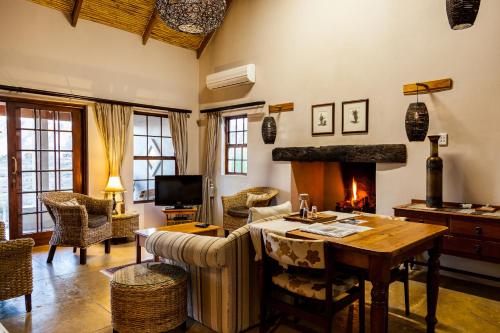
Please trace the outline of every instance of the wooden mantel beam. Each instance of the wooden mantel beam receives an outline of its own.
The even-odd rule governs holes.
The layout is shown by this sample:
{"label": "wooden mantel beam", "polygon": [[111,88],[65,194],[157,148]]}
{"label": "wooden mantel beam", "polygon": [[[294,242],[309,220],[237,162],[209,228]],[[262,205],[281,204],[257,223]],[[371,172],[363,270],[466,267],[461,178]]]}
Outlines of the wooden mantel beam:
{"label": "wooden mantel beam", "polygon": [[[196,50],[198,60],[201,56],[204,50],[210,41],[216,31],[216,29],[205,36],[197,51]],[[225,15],[227,15],[229,8],[233,0],[226,0],[226,10]]]}
{"label": "wooden mantel beam", "polygon": [[143,45],[147,45],[146,44],[150,36],[158,14],[156,7],[155,7],[149,19],[144,32],[142,36],[142,39]]}
{"label": "wooden mantel beam", "polygon": [[71,23],[73,27],[76,27],[77,23],[80,13],[83,2],[83,0],[75,0],[71,16]]}

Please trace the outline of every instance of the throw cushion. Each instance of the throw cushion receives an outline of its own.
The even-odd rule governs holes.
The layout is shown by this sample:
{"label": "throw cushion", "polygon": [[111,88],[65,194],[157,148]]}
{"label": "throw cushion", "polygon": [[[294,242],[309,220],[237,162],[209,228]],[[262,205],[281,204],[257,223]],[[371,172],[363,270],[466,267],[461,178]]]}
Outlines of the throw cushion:
{"label": "throw cushion", "polygon": [[248,218],[249,212],[249,208],[245,206],[239,206],[235,207],[228,209],[227,214],[233,217],[244,218]]}
{"label": "throw cushion", "polygon": [[107,223],[107,216],[105,215],[98,215],[88,214],[88,224],[89,228],[96,228],[101,226]]}
{"label": "throw cushion", "polygon": [[288,201],[284,203],[276,206],[262,207],[253,207],[249,209],[248,223],[254,222],[258,220],[277,215],[284,214],[290,214],[292,211],[291,201]]}
{"label": "throw cushion", "polygon": [[65,206],[78,206],[80,205],[76,199],[74,197],[73,199],[66,201],[57,203],[60,205]]}
{"label": "throw cushion", "polygon": [[267,193],[259,194],[251,193],[247,193],[247,196],[246,207],[250,208],[251,207],[257,206],[259,202],[264,201],[267,199],[268,199],[269,195]]}

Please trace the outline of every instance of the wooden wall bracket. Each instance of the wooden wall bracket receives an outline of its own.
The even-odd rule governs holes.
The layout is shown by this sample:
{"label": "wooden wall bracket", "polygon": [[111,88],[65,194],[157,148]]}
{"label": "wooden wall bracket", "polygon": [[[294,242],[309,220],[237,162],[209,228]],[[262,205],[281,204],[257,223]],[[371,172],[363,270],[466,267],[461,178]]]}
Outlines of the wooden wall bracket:
{"label": "wooden wall bracket", "polygon": [[285,112],[294,111],[294,104],[293,102],[289,102],[289,103],[278,104],[274,105],[269,105],[269,113],[274,113]]}
{"label": "wooden wall bracket", "polygon": [[451,90],[453,83],[451,78],[442,79],[431,81],[421,82],[409,84],[405,84],[403,87],[403,91],[404,95],[413,95],[417,94],[417,88],[419,94],[424,94],[442,91]]}

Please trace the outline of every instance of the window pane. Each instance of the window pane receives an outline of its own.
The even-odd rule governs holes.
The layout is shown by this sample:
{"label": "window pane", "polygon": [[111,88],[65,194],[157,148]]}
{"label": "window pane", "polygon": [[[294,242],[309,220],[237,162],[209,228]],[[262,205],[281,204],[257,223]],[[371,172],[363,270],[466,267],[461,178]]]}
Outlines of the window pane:
{"label": "window pane", "polygon": [[59,130],[67,131],[71,131],[72,129],[72,116],[70,112],[60,112],[58,113],[59,121]]}
{"label": "window pane", "polygon": [[147,179],[147,160],[134,160],[134,171],[133,169],[134,176],[134,180],[143,180]]}
{"label": "window pane", "polygon": [[161,136],[161,118],[159,117],[152,116],[148,116],[148,135],[155,136]]}
{"label": "window pane", "polygon": [[137,156],[147,156],[147,137],[135,136],[134,137],[134,155]]}
{"label": "window pane", "polygon": [[53,152],[41,151],[43,152],[39,152],[40,160],[40,166],[41,170],[53,170],[56,168],[55,153]]}
{"label": "window pane", "polygon": [[134,134],[137,135],[145,135],[147,134],[146,129],[146,117],[147,116],[134,114]]}
{"label": "window pane", "polygon": [[236,133],[230,133],[229,136],[229,144],[236,144]]}
{"label": "window pane", "polygon": [[246,116],[243,120],[244,124],[244,129],[245,131],[249,128],[247,128],[248,124],[248,119]]}
{"label": "window pane", "polygon": [[21,130],[21,149],[26,150],[34,150],[35,148],[35,131],[31,130]]}
{"label": "window pane", "polygon": [[235,172],[237,173],[241,173],[241,162],[240,160],[236,160],[235,163]]}
{"label": "window pane", "polygon": [[28,234],[37,232],[37,222],[36,218],[37,214],[29,214],[27,215],[23,215],[21,216],[22,222],[22,230],[23,234]]}
{"label": "window pane", "polygon": [[72,189],[73,187],[73,173],[70,171],[63,171],[65,172],[60,172],[60,188],[64,190]]}
{"label": "window pane", "polygon": [[243,148],[242,149],[242,158],[245,160],[247,160],[247,148],[245,147]]}
{"label": "window pane", "polygon": [[61,152],[59,153],[60,157],[60,169],[63,170],[71,170],[73,165],[72,166],[73,159],[72,152]]}
{"label": "window pane", "polygon": [[22,164],[22,170],[25,171],[32,171],[36,170],[36,163],[35,152],[21,152]]}
{"label": "window pane", "polygon": [[72,133],[70,132],[61,132],[59,133],[60,137],[60,149],[63,150],[72,150],[73,145],[72,144]]}
{"label": "window pane", "polygon": [[247,173],[247,161],[243,161],[242,164],[242,173]]}
{"label": "window pane", "polygon": [[156,138],[148,137],[148,156],[161,156],[161,146],[160,138]]}
{"label": "window pane", "polygon": [[34,111],[33,109],[29,109],[21,108],[22,109],[17,109],[17,112],[20,113],[20,128],[26,128],[33,129],[35,128]]}
{"label": "window pane", "polygon": [[174,156],[174,150],[173,143],[171,138],[163,138],[162,141],[162,156],[168,156],[166,157]]}
{"label": "window pane", "polygon": [[162,118],[162,136],[164,136],[171,137],[171,133],[170,129],[169,118]]}
{"label": "window pane", "polygon": [[23,172],[21,177],[22,179],[22,186],[21,188],[22,192],[36,191],[36,176],[35,172]]}
{"label": "window pane", "polygon": [[242,156],[242,148],[236,148],[235,151],[235,159],[237,160],[241,160]]}
{"label": "window pane", "polygon": [[40,175],[40,181],[42,191],[55,190],[55,172],[41,172]]}
{"label": "window pane", "polygon": [[50,131],[41,131],[36,133],[40,135],[39,138],[39,149],[46,150],[54,150],[55,148],[54,136],[54,132]]}
{"label": "window pane", "polygon": [[237,132],[237,144],[243,144],[243,132]]}
{"label": "window pane", "polygon": [[48,231],[53,230],[54,224],[54,223],[49,213],[47,212],[42,214],[41,213],[42,221],[42,231]]}
{"label": "window pane", "polygon": [[148,163],[148,179],[154,179],[155,176],[160,175],[161,175],[162,169],[162,165],[161,161],[157,160],[149,160]]}
{"label": "window pane", "polygon": [[133,197],[134,201],[148,200],[147,199],[147,181],[134,181],[134,190]]}
{"label": "window pane", "polygon": [[229,122],[229,131],[236,131],[236,119],[230,119]]}
{"label": "window pane", "polygon": [[27,194],[22,194],[22,213],[33,213],[37,211],[36,206],[36,194],[34,193],[31,193]]}
{"label": "window pane", "polygon": [[154,200],[155,198],[155,182],[153,181],[149,181],[148,184],[148,200]]}
{"label": "window pane", "polygon": [[234,172],[234,161],[232,160],[228,160],[228,172],[232,172],[230,173]]}
{"label": "window pane", "polygon": [[163,163],[163,175],[175,175],[175,161],[173,160],[164,160]]}
{"label": "window pane", "polygon": [[246,144],[247,144],[247,139],[248,135],[247,134],[249,133],[245,132],[244,131],[243,143]]}
{"label": "window pane", "polygon": [[235,148],[229,148],[228,150],[228,154],[227,158],[230,159],[234,159],[235,157],[234,158],[235,151],[234,153]]}
{"label": "window pane", "polygon": [[244,121],[243,120],[245,119],[241,118],[238,118],[237,121],[237,129],[238,131],[242,131],[244,128],[244,124],[243,126]]}
{"label": "window pane", "polygon": [[51,130],[55,130],[54,113],[53,111],[45,110],[40,110],[39,113],[40,118],[39,119],[39,127],[40,129]]}

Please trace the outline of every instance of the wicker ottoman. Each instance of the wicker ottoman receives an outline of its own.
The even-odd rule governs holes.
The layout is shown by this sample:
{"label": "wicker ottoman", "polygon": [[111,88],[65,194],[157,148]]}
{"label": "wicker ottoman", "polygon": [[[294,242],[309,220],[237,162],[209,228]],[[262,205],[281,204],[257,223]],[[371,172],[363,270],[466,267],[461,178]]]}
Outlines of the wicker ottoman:
{"label": "wicker ottoman", "polygon": [[138,230],[139,226],[139,213],[127,213],[123,214],[112,215],[112,238],[134,238],[134,231]]}
{"label": "wicker ottoman", "polygon": [[180,267],[159,263],[145,263],[126,267],[114,273],[111,283],[111,303],[113,331],[121,333],[134,332],[163,332],[176,328],[185,322],[187,318],[187,273]]}

